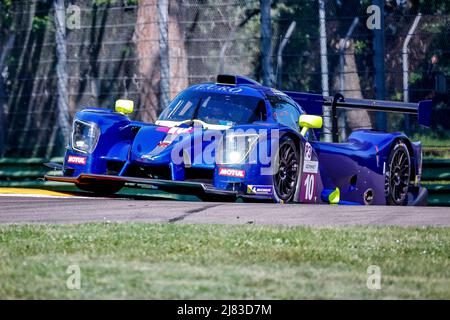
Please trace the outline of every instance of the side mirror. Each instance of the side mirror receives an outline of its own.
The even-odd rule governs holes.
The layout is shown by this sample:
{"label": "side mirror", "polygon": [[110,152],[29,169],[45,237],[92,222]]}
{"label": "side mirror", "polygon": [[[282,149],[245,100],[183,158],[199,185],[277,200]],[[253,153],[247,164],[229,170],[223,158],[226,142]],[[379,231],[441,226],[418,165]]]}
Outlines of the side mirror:
{"label": "side mirror", "polygon": [[120,99],[121,100],[117,100],[115,104],[115,111],[124,114],[129,114],[133,112],[134,110],[134,103],[132,100]]}
{"label": "side mirror", "polygon": [[301,133],[304,137],[309,129],[317,129],[322,127],[323,122],[322,117],[314,115],[308,115],[304,114],[306,115],[300,115],[299,119],[299,123],[300,127],[302,127]]}

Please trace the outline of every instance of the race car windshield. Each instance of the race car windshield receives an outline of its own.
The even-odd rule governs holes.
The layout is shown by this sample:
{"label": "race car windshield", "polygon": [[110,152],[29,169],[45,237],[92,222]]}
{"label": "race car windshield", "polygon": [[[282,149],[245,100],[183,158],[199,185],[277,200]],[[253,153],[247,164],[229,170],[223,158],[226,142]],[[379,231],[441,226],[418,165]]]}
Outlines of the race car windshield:
{"label": "race car windshield", "polygon": [[264,121],[266,116],[264,102],[261,98],[240,95],[212,93],[208,92],[185,92],[176,97],[160,115],[159,120],[180,121],[192,119],[198,119],[210,124],[227,125],[231,126],[241,124],[248,124],[257,121]]}

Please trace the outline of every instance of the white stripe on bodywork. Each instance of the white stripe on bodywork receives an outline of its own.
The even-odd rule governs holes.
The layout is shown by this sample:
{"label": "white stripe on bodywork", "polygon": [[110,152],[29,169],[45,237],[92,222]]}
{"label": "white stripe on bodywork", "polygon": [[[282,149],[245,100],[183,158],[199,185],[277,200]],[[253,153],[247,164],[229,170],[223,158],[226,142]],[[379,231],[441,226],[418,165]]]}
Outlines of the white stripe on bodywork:
{"label": "white stripe on bodywork", "polygon": [[[181,124],[184,121],[177,121],[163,120],[159,120],[155,122],[156,125],[163,126],[171,128]],[[210,124],[206,124],[206,125],[205,129],[218,130],[226,130],[232,127],[227,125]]]}

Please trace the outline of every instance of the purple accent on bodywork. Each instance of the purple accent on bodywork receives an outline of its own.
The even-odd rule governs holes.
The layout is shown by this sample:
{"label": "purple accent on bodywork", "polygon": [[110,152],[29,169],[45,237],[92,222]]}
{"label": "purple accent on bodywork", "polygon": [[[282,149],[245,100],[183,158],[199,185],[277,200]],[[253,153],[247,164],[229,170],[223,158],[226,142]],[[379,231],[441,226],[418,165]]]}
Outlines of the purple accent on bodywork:
{"label": "purple accent on bodywork", "polygon": [[159,132],[163,132],[167,133],[170,129],[170,127],[160,126],[155,129],[155,130]]}
{"label": "purple accent on bodywork", "polygon": [[418,105],[418,120],[419,124],[429,127],[431,124],[432,103],[432,100],[426,100],[424,101],[420,101]]}

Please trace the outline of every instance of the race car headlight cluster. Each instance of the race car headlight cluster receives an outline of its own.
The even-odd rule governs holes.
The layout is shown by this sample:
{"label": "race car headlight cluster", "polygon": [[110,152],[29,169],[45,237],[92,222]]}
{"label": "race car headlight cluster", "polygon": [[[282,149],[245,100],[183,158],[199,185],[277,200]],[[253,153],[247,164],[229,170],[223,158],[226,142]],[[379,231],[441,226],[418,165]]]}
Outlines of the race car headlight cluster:
{"label": "race car headlight cluster", "polygon": [[98,127],[95,123],[80,121],[82,120],[75,120],[73,124],[72,143],[72,148],[77,151],[83,153],[92,153],[96,146],[99,138],[100,132]]}
{"label": "race car headlight cluster", "polygon": [[219,147],[217,154],[216,162],[219,164],[243,164],[246,160],[251,151],[254,149],[258,140],[258,134],[233,134],[225,134]]}

